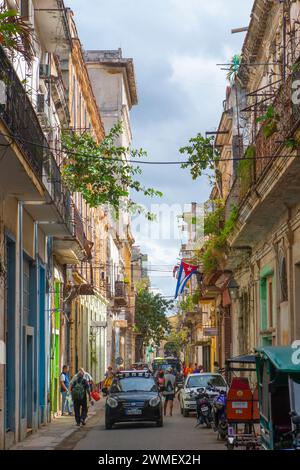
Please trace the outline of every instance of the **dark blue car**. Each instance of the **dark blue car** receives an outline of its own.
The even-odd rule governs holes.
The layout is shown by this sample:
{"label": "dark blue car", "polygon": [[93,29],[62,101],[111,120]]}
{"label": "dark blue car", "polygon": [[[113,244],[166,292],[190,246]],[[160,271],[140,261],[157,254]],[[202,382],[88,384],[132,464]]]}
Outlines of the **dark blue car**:
{"label": "dark blue car", "polygon": [[136,422],[154,422],[159,427],[163,426],[163,421],[162,400],[155,380],[150,373],[141,371],[123,371],[116,377],[108,391],[105,408],[105,428],[110,430],[115,423]]}

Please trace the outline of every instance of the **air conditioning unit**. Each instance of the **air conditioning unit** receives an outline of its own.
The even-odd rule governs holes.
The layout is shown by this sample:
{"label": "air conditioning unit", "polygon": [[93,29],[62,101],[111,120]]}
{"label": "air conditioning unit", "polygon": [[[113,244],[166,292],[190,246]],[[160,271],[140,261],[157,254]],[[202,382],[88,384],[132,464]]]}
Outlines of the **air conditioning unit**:
{"label": "air conditioning unit", "polygon": [[40,114],[45,113],[46,111],[46,99],[45,94],[39,93],[37,95],[37,113]]}
{"label": "air conditioning unit", "polygon": [[39,69],[39,74],[40,78],[45,79],[49,78],[50,76],[50,65],[48,64],[40,64]]}
{"label": "air conditioning unit", "polygon": [[41,93],[38,93],[37,98],[37,102],[36,106],[37,112],[40,122],[40,124],[44,127],[49,127],[49,109],[45,94]]}
{"label": "air conditioning unit", "polygon": [[25,22],[26,22],[33,27],[34,27],[34,10],[33,1],[31,0],[20,0],[20,15]]}

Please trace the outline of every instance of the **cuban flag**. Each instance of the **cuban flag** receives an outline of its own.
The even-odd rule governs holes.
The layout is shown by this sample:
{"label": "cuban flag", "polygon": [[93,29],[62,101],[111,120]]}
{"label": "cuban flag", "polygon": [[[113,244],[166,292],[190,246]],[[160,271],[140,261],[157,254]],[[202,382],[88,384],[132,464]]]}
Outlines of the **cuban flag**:
{"label": "cuban flag", "polygon": [[198,271],[198,266],[187,262],[183,260],[182,260],[178,271],[177,280],[177,284],[175,294],[175,300],[178,296],[178,295],[182,293],[185,286],[188,281],[192,275],[197,273]]}

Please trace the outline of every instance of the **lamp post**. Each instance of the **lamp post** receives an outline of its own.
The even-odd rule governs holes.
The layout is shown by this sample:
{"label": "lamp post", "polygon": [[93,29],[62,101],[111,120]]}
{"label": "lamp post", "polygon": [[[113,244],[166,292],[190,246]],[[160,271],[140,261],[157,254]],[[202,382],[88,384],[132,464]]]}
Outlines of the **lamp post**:
{"label": "lamp post", "polygon": [[231,278],[231,279],[228,285],[228,289],[230,294],[231,299],[233,300],[237,300],[239,297],[239,286],[234,278]]}

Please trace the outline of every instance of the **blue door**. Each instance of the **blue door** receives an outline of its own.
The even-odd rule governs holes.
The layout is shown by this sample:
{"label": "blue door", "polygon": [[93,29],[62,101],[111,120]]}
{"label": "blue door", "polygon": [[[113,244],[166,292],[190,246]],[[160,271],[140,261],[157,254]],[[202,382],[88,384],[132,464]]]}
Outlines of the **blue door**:
{"label": "blue door", "polygon": [[47,417],[46,414],[46,331],[45,308],[46,285],[45,270],[41,265],[39,268],[39,369],[38,373],[39,387],[39,402],[40,408],[39,419],[39,423],[45,422]]}
{"label": "blue door", "polygon": [[6,387],[5,404],[6,416],[6,431],[14,431],[15,427],[15,420],[14,416],[15,406],[15,332],[15,292],[16,282],[15,278],[16,274],[16,260],[15,243],[7,238],[6,243],[7,271],[6,309],[6,375],[5,379]]}

